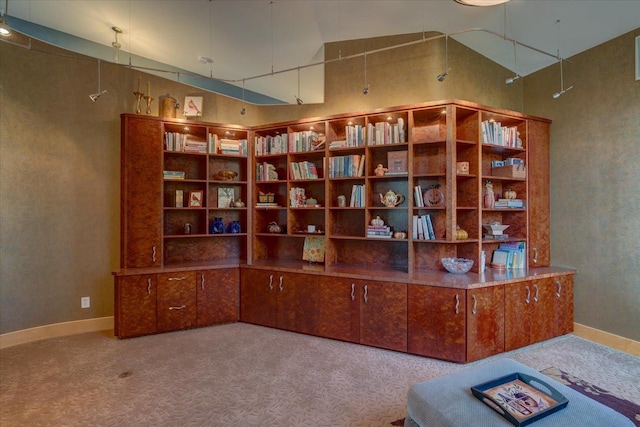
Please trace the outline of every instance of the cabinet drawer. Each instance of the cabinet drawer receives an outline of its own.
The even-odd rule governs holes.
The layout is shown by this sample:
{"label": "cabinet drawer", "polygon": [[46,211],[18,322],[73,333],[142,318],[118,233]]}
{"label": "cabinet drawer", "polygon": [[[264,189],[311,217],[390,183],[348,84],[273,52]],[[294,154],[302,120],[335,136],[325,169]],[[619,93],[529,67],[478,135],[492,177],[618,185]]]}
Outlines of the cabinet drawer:
{"label": "cabinet drawer", "polygon": [[193,270],[188,272],[179,272],[158,274],[158,303],[163,302],[171,302],[181,306],[184,303],[195,306],[196,298],[196,276]]}

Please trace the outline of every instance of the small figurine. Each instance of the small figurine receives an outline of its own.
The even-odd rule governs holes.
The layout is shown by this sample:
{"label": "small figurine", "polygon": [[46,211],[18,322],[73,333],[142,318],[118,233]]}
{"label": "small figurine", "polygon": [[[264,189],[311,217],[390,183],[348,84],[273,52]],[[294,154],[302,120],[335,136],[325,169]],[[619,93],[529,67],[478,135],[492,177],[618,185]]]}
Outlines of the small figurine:
{"label": "small figurine", "polygon": [[382,164],[378,164],[374,172],[376,176],[384,176],[385,174],[388,170],[388,168],[385,168]]}
{"label": "small figurine", "polygon": [[494,191],[492,182],[488,179],[485,184],[484,205],[485,208],[490,209],[494,207],[495,201]]}

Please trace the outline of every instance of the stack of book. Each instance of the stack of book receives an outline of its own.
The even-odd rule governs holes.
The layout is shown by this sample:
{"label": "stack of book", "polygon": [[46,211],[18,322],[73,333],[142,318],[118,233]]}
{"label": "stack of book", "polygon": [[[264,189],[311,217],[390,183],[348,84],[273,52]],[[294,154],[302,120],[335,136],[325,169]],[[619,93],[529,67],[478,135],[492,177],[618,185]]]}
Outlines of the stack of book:
{"label": "stack of book", "polygon": [[352,207],[364,207],[365,201],[365,185],[353,185],[351,195],[349,206]]}
{"label": "stack of book", "polygon": [[429,214],[420,216],[414,214],[413,219],[412,235],[413,239],[422,240],[435,240],[435,234],[432,220]]}
{"label": "stack of book", "polygon": [[392,238],[392,232],[390,227],[385,225],[380,226],[368,225],[367,228],[367,237],[374,238]]}
{"label": "stack of book", "polygon": [[526,242],[514,242],[512,243],[500,243],[499,247],[494,252],[492,260],[492,264],[504,264],[506,269],[521,269],[526,267]]}
{"label": "stack of book", "polygon": [[365,159],[365,155],[361,155],[355,154],[356,155],[330,157],[328,162],[329,170],[329,178],[354,177],[363,176],[364,172]]}
{"label": "stack of book", "polygon": [[522,208],[524,207],[524,203],[522,199],[505,199],[501,198],[496,201],[494,205],[495,208]]}
{"label": "stack of book", "polygon": [[365,137],[365,128],[362,127],[362,125],[346,125],[345,128],[346,139],[345,144],[346,147],[356,147],[364,145]]}
{"label": "stack of book", "polygon": [[303,161],[299,162],[290,162],[291,175],[294,180],[308,179],[317,179],[319,178],[316,165],[314,163],[307,161]]}
{"label": "stack of book", "polygon": [[495,145],[518,148],[522,148],[522,141],[520,137],[519,132],[516,126],[510,127],[502,126],[500,122],[486,120],[482,122],[482,143],[487,144]]}
{"label": "stack of book", "polygon": [[190,140],[192,139],[185,138],[183,147],[183,151],[187,153],[203,154],[207,154],[207,143],[204,141]]}
{"label": "stack of book", "polygon": [[254,143],[255,155],[261,155],[278,154],[287,153],[288,145],[288,135],[285,133],[273,136],[270,135],[266,136],[255,136]]}
{"label": "stack of book", "polygon": [[165,180],[184,180],[185,178],[185,172],[181,171],[169,171],[165,170],[164,172],[163,170],[163,176]]}
{"label": "stack of book", "polygon": [[217,149],[215,152],[222,154],[237,155],[246,155],[247,148],[247,140],[220,139],[218,143]]}

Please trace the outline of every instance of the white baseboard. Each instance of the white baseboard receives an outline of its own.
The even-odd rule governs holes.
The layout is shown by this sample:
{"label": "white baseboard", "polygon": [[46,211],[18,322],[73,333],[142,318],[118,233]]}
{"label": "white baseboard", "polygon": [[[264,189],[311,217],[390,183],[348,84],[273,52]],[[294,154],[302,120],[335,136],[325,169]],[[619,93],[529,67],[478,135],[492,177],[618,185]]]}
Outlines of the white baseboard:
{"label": "white baseboard", "polygon": [[0,349],[45,339],[82,333],[109,330],[114,328],[114,316],[90,319],[53,324],[21,330],[0,335]]}
{"label": "white baseboard", "polygon": [[640,357],[640,342],[603,331],[576,323],[574,323],[574,330],[573,334],[577,336],[630,354]]}

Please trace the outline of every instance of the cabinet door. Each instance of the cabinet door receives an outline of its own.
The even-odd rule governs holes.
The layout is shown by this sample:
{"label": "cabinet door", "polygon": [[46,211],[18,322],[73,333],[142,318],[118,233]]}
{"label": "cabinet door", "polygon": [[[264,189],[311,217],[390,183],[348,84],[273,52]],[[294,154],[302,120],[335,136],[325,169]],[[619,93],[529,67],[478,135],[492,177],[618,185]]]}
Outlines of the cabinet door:
{"label": "cabinet door", "polygon": [[504,287],[501,285],[469,290],[467,290],[467,363],[500,353],[504,351]]}
{"label": "cabinet door", "polygon": [[570,333],[574,330],[574,294],[573,290],[574,286],[574,274],[567,274],[553,278],[553,297],[555,301],[554,308],[554,336],[558,336]]}
{"label": "cabinet door", "polygon": [[117,337],[122,338],[137,336],[156,333],[156,304],[157,284],[155,275],[137,275],[133,276],[117,276],[115,279],[115,325],[114,332]]}
{"label": "cabinet door", "polygon": [[527,207],[529,218],[529,267],[550,266],[550,218],[549,155],[549,123],[528,120],[528,140],[527,144],[528,158],[527,172],[528,176],[528,190]]}
{"label": "cabinet door", "polygon": [[160,266],[162,262],[162,181],[163,177],[162,162],[162,152],[163,136],[161,121],[127,117],[122,120],[121,173],[121,268]]}
{"label": "cabinet door", "polygon": [[246,268],[241,268],[241,287],[240,300],[241,304],[240,317],[243,322],[252,323],[265,326],[273,327],[277,327],[277,292],[278,276],[271,272]]}
{"label": "cabinet door", "polygon": [[465,326],[465,315],[466,311],[465,290],[417,285],[408,285],[408,351],[414,354],[441,359],[459,362],[465,362],[465,345],[466,341]]}
{"label": "cabinet door", "polygon": [[316,280],[311,280],[312,276],[300,274],[290,274],[279,274],[277,282],[278,293],[277,298],[277,307],[278,327],[282,329],[309,334],[316,334],[317,328],[318,296]]}
{"label": "cabinet door", "polygon": [[165,332],[183,329],[192,328],[196,326],[196,300],[195,271],[189,271],[187,272],[182,272],[158,274],[158,295],[157,300],[158,332]]}
{"label": "cabinet door", "polygon": [[555,310],[554,287],[554,282],[552,278],[531,281],[532,291],[532,312],[531,335],[530,344],[540,342],[554,337],[554,322]]}
{"label": "cabinet door", "polygon": [[361,286],[357,286],[355,280],[341,279],[326,276],[321,278],[318,287],[319,291],[318,310],[318,320],[317,331],[318,335],[329,338],[358,343],[360,340],[360,329],[359,306],[361,299]]}
{"label": "cabinet door", "polygon": [[239,312],[239,272],[237,268],[229,268],[225,269],[203,270],[196,272],[197,306],[197,326],[208,326],[217,324],[238,322]]}
{"label": "cabinet door", "polygon": [[399,351],[407,352],[407,285],[393,283],[360,281],[361,290],[360,313],[360,340],[362,344]]}
{"label": "cabinet door", "polygon": [[505,292],[504,306],[505,314],[505,352],[531,344],[531,331],[533,319],[533,308],[532,283],[528,281],[524,281],[505,285]]}

